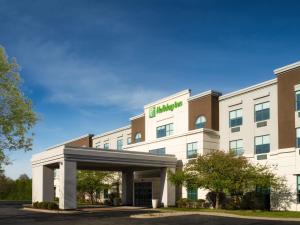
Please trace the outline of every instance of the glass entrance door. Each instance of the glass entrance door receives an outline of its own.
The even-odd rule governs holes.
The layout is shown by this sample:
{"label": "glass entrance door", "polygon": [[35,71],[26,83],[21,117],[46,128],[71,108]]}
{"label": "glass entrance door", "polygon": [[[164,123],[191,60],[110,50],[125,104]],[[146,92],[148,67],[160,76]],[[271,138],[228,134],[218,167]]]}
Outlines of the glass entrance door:
{"label": "glass entrance door", "polygon": [[150,207],[152,206],[152,182],[138,182],[134,184],[134,192],[135,206]]}

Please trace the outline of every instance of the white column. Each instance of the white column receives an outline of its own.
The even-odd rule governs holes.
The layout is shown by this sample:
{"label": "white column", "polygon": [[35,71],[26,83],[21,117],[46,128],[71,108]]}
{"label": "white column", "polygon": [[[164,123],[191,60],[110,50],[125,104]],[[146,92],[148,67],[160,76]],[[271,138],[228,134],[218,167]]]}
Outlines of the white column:
{"label": "white column", "polygon": [[54,170],[46,166],[40,165],[38,166],[33,166],[32,169],[32,202],[34,202],[39,201],[37,202],[47,201],[49,202],[54,200]]}
{"label": "white column", "polygon": [[59,208],[62,209],[77,209],[76,191],[77,193],[76,184],[77,166],[76,162],[69,161],[63,160],[65,161],[60,162],[59,177]]}
{"label": "white column", "polygon": [[126,170],[122,171],[122,204],[125,205],[133,205],[133,187],[134,177],[133,170]]}
{"label": "white column", "polygon": [[164,207],[175,206],[175,196],[176,198],[175,186],[168,180],[168,176],[167,171],[169,170],[173,172],[175,172],[175,168],[162,168],[161,170],[161,174],[160,178],[161,182],[160,184],[161,190],[161,203],[162,203]]}

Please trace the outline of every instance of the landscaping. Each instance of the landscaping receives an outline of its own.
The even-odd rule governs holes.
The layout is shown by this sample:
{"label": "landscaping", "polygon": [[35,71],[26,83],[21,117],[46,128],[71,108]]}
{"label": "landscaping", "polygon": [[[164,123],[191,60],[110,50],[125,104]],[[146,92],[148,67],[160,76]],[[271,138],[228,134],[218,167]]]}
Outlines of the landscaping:
{"label": "landscaping", "polygon": [[300,218],[300,212],[290,211],[272,211],[252,210],[235,210],[217,209],[197,208],[183,208],[171,207],[169,208],[160,208],[161,213],[162,212],[204,212],[220,214],[228,214],[241,216],[252,217],[259,217],[278,218]]}

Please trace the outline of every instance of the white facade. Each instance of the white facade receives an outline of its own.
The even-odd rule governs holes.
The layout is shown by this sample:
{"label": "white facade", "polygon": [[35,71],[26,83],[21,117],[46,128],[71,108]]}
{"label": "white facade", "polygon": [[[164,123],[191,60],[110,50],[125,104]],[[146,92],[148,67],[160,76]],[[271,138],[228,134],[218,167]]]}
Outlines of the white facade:
{"label": "white facade", "polygon": [[[104,149],[111,151],[116,150],[131,153],[143,153],[147,157],[151,157],[156,154],[164,156],[175,155],[177,162],[176,168],[184,166],[190,158],[195,158],[197,154],[205,154],[213,150],[229,151],[235,145],[237,151],[255,163],[270,165],[277,174],[286,178],[291,191],[300,193],[300,178],[297,184],[297,177],[300,173],[300,158],[299,149],[296,143],[295,130],[300,127],[300,107],[295,109],[296,92],[300,90],[300,62],[274,70],[277,78],[224,95],[213,91],[208,91],[192,96],[190,90],[185,90],[151,103],[144,106],[142,114],[131,118],[128,126],[104,133],[93,137],[92,142],[93,150]],[[157,198],[164,202],[175,202],[175,188],[166,180],[166,166],[144,170],[128,171],[122,171],[124,177],[123,182],[128,183],[127,178],[134,183],[152,182],[152,198]],[[133,195],[133,204],[135,201],[134,191],[129,193],[127,188],[122,197],[128,200],[128,196]],[[200,116],[204,119],[205,123],[202,127],[194,124]],[[205,198],[206,190],[198,190],[198,198]],[[290,209],[300,211],[300,204],[295,202]],[[180,197],[188,197],[186,188],[182,188]],[[284,127],[286,122],[288,127],[287,131],[283,132],[279,127]],[[284,115],[285,111],[288,119],[284,120],[278,115]],[[135,136],[138,132],[141,138],[135,141]],[[37,174],[48,172],[39,170],[33,172]],[[285,136],[290,139],[285,141]],[[168,169],[175,170],[172,166]],[[291,122],[295,123],[290,127]]]}

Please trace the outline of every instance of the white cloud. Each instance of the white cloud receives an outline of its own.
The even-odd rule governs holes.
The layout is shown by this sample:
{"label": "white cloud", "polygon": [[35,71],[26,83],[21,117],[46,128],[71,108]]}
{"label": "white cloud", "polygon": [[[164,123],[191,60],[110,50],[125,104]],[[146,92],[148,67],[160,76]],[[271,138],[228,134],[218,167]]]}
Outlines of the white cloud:
{"label": "white cloud", "polygon": [[[84,106],[119,106],[124,109],[129,110],[141,109],[143,105],[151,101],[166,95],[164,91],[147,88],[146,84],[140,85],[131,80],[122,77],[122,73],[118,74],[102,63],[85,59],[73,53],[71,47],[67,44],[63,44],[59,45],[53,42],[31,41],[23,41],[16,47],[18,60],[21,65],[30,75],[30,79],[48,90],[49,94],[47,100],[66,104]],[[116,72],[118,69],[114,69]]]}

